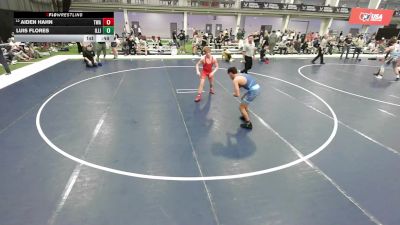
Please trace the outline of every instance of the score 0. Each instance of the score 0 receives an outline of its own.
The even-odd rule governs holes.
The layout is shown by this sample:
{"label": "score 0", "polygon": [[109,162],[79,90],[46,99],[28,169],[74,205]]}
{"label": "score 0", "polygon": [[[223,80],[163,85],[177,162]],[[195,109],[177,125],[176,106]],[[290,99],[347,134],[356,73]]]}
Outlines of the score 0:
{"label": "score 0", "polygon": [[103,18],[103,22],[102,20],[103,23],[103,26],[114,26],[114,18]]}

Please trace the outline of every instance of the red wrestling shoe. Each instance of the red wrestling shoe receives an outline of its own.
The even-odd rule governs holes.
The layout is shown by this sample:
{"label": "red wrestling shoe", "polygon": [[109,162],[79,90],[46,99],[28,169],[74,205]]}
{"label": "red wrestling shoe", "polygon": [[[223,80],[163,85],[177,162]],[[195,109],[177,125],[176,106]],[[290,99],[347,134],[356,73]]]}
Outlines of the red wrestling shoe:
{"label": "red wrestling shoe", "polygon": [[193,101],[198,102],[201,100],[201,94],[198,94],[195,98],[196,99]]}
{"label": "red wrestling shoe", "polygon": [[210,88],[209,94],[210,93],[211,94],[215,94],[215,92],[213,88]]}

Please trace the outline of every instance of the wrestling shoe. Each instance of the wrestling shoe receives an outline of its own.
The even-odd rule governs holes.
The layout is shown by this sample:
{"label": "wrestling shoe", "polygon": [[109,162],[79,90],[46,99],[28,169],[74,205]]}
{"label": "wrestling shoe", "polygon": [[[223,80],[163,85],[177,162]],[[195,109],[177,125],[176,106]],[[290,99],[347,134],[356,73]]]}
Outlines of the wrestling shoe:
{"label": "wrestling shoe", "polygon": [[241,129],[242,128],[251,130],[252,128],[252,123],[250,122],[246,122],[240,125]]}
{"label": "wrestling shoe", "polygon": [[195,98],[196,99],[193,101],[198,102],[201,100],[201,94],[198,94]]}

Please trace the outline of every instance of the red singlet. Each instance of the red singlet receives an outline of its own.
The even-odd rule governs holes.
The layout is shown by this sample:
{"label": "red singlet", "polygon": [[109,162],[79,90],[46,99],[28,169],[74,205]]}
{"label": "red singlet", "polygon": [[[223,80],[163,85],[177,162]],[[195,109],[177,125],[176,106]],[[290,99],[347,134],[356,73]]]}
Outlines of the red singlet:
{"label": "red singlet", "polygon": [[210,73],[212,72],[212,68],[214,64],[214,59],[212,55],[210,60],[211,62],[212,63],[207,63],[207,57],[204,57],[204,60],[202,73],[202,77],[209,77]]}

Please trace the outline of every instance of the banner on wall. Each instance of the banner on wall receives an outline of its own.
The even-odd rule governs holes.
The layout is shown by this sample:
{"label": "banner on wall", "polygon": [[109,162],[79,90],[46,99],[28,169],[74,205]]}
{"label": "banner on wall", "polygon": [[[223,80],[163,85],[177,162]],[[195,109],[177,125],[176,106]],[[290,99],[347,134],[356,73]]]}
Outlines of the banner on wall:
{"label": "banner on wall", "polygon": [[275,3],[271,3],[259,1],[241,1],[241,8],[256,9],[261,9],[282,10],[291,10],[296,11],[313,12],[317,12],[334,13],[349,14],[351,9],[352,8],[342,7],[320,6],[313,5],[295,4]]}
{"label": "banner on wall", "polygon": [[391,21],[394,14],[394,10],[382,10],[363,8],[353,8],[350,15],[349,22],[351,24],[375,25],[381,25],[385,26],[389,25]]}

